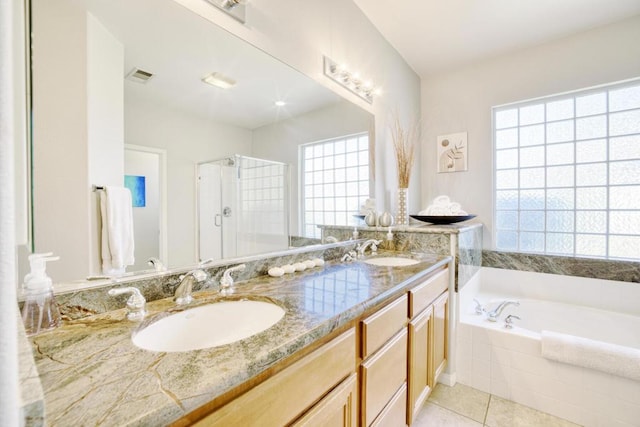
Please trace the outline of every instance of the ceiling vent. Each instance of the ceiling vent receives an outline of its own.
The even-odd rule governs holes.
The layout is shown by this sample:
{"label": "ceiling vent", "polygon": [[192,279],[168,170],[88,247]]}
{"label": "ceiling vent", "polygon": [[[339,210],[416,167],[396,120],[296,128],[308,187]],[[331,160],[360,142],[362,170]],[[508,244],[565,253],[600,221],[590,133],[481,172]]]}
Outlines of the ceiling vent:
{"label": "ceiling vent", "polygon": [[137,68],[134,68],[127,74],[126,79],[139,83],[146,84],[152,77],[153,79],[154,74]]}

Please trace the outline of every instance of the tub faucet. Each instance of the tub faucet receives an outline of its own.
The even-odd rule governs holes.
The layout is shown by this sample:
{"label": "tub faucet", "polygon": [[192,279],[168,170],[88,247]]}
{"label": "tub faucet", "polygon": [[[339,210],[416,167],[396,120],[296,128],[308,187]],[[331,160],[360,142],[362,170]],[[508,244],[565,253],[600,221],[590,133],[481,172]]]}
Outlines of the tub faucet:
{"label": "tub faucet", "polygon": [[482,315],[480,314],[486,313],[486,311],[482,305],[478,300],[474,298],[473,301],[474,301],[476,305],[475,308],[475,313],[478,315]]}
{"label": "tub faucet", "polygon": [[518,316],[509,314],[505,319],[505,328],[510,329],[514,328],[513,327],[513,320],[520,320],[522,319]]}
{"label": "tub faucet", "polygon": [[375,254],[377,251],[377,245],[378,245],[383,241],[381,240],[369,239],[364,242],[356,248],[357,252],[359,258],[363,257],[365,252],[366,248],[370,246],[372,254]]}
{"label": "tub faucet", "polygon": [[193,299],[191,294],[194,282],[198,283],[206,280],[208,276],[207,273],[200,269],[195,269],[197,270],[192,270],[185,274],[180,276],[180,282],[178,286],[175,291],[174,300],[177,305],[185,305],[190,303]]}
{"label": "tub faucet", "polygon": [[488,319],[490,321],[495,322],[497,321],[499,316],[502,312],[507,306],[512,305],[518,306],[520,305],[519,301],[512,301],[508,300],[502,302],[493,310],[487,313]]}
{"label": "tub faucet", "polygon": [[245,264],[241,264],[227,269],[223,272],[223,276],[220,281],[221,292],[224,294],[233,292],[229,289],[233,286],[234,281],[231,273],[245,270],[246,266]]}

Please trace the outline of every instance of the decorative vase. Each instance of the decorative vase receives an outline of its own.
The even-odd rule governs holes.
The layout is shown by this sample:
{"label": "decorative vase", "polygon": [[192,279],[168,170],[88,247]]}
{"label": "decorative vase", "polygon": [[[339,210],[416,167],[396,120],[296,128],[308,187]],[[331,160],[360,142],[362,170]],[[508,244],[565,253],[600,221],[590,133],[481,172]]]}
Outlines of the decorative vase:
{"label": "decorative vase", "polygon": [[408,202],[409,197],[408,192],[408,188],[399,188],[397,195],[397,214],[395,219],[397,225],[409,225]]}
{"label": "decorative vase", "polygon": [[376,224],[377,220],[377,216],[375,211],[370,211],[365,217],[365,223],[367,226],[374,227],[378,224]]}
{"label": "decorative vase", "polygon": [[392,225],[394,220],[393,216],[388,212],[383,212],[385,213],[381,214],[378,220],[379,225],[383,227],[388,227]]}

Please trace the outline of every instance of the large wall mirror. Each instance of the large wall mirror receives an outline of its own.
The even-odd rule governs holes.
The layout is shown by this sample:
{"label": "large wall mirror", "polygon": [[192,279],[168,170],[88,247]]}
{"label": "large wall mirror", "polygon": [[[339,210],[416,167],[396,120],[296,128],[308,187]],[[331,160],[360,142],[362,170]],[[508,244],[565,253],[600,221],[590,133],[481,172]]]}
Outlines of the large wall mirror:
{"label": "large wall mirror", "polygon": [[[208,258],[231,257],[279,250],[309,236],[308,223],[348,223],[374,187],[366,168],[371,162],[373,115],[341,97],[296,70],[170,0],[31,0],[32,50],[32,107],[33,249],[37,252],[53,252],[62,258],[48,267],[55,282],[77,280],[101,274],[99,197],[94,186],[122,186],[126,176],[130,186],[141,188],[140,177],[144,177],[144,199],[134,206],[136,261],[126,272],[148,271],[147,258],[158,257],[170,267],[190,266]],[[203,232],[205,226],[217,227],[233,221],[235,228],[220,229],[217,237]],[[316,196],[304,211],[301,182]],[[334,185],[337,176],[352,183]],[[306,176],[299,176],[305,164],[309,167]],[[341,193],[338,199],[329,196],[332,191]]]}

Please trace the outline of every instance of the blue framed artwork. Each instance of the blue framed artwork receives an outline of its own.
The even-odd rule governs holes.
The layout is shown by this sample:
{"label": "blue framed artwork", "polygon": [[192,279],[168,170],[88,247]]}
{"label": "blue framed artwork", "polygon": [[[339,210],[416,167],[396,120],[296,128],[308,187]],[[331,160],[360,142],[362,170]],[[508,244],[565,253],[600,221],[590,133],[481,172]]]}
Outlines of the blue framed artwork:
{"label": "blue framed artwork", "polygon": [[145,180],[145,176],[141,176],[125,175],[124,186],[130,190],[132,197],[132,207],[146,207],[146,197]]}

